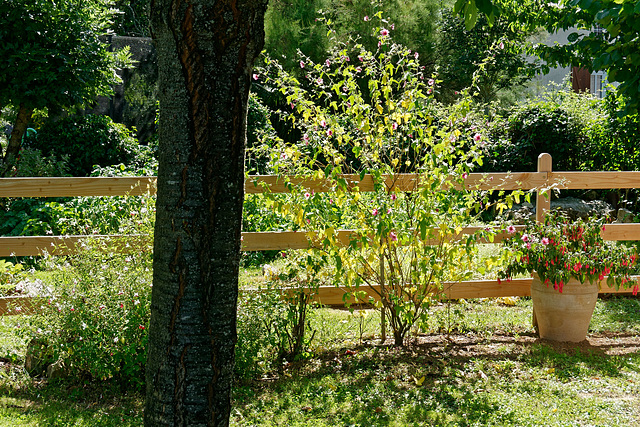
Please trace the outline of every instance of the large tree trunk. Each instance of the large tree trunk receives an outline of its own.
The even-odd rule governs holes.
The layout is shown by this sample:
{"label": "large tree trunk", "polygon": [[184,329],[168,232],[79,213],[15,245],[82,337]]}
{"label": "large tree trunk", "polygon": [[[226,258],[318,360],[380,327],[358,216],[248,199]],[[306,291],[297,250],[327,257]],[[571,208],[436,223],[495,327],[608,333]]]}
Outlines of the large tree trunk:
{"label": "large tree trunk", "polygon": [[159,167],[154,253],[154,272],[146,381],[145,426],[165,425],[182,426],[228,425],[236,336],[236,307],[241,238],[241,217],[244,189],[244,157],[248,96],[253,64],[264,43],[264,16],[267,0],[156,0],[151,4],[152,31],[158,53],[160,90]]}
{"label": "large tree trunk", "polygon": [[4,158],[4,163],[2,169],[2,176],[6,176],[9,172],[11,168],[15,163],[20,150],[23,136],[27,129],[29,122],[32,119],[33,109],[26,107],[22,102],[19,107],[15,125],[12,130],[8,143]]}

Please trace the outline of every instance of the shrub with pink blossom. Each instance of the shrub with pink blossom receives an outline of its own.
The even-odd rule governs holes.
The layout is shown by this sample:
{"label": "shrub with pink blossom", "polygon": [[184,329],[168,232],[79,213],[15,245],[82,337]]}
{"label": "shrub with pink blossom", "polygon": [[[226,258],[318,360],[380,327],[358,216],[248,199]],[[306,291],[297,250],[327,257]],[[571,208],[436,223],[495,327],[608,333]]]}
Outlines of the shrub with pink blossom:
{"label": "shrub with pink blossom", "polygon": [[[39,313],[30,319],[30,327],[24,330],[37,342],[45,345],[50,356],[49,363],[57,363],[67,375],[98,381],[112,378],[125,387],[143,389],[144,372],[152,281],[152,254],[151,245],[148,241],[132,242],[130,237],[123,241],[113,240],[89,239],[80,243],[81,251],[65,260],[58,257],[45,260],[54,270],[42,298]],[[38,375],[43,372],[31,372]]]}
{"label": "shrub with pink blossom", "polygon": [[[475,236],[462,236],[459,231],[477,220],[477,214],[487,207],[487,193],[466,191],[465,179],[473,166],[480,163],[479,130],[467,123],[472,104],[467,96],[441,116],[433,95],[438,88],[437,76],[426,75],[414,52],[392,41],[393,27],[377,12],[370,17],[370,34],[378,39],[378,48],[371,52],[356,40],[342,44],[337,41],[327,61],[316,62],[304,56],[306,84],[302,84],[273,60],[265,59],[265,67],[260,70],[261,81],[282,95],[287,105],[295,101],[295,108],[282,110],[283,120],[289,120],[301,135],[300,142],[265,141],[272,156],[270,167],[285,181],[290,193],[288,199],[272,198],[273,209],[293,222],[295,229],[305,233],[335,269],[333,283],[349,291],[348,303],[371,303],[383,312],[393,332],[395,345],[402,345],[409,331],[427,320],[430,303],[437,300],[447,283],[468,279],[475,273]],[[324,181],[330,194],[304,187],[299,178]],[[347,237],[338,233],[342,227],[352,230]]]}

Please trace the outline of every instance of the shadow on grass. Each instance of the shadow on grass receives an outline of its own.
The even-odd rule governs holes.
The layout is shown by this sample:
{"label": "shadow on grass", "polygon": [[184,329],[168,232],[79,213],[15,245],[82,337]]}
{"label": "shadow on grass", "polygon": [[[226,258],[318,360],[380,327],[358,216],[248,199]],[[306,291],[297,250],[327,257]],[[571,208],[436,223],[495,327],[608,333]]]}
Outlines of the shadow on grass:
{"label": "shadow on grass", "polygon": [[131,393],[123,393],[119,390],[109,387],[90,387],[78,385],[74,385],[69,382],[52,381],[48,383],[44,381],[38,385],[16,389],[0,387],[0,394],[5,400],[0,402],[0,425],[5,426],[21,425],[34,426],[55,426],[64,427],[68,426],[91,427],[98,425],[115,427],[138,426],[142,425],[142,403],[144,398],[141,394]]}
{"label": "shadow on grass", "polygon": [[544,392],[544,384],[529,378],[553,376],[562,381],[596,376],[618,378],[624,369],[638,370],[640,366],[640,339],[636,337],[626,341],[611,337],[574,344],[566,343],[556,344],[539,339],[532,334],[516,335],[497,335],[482,337],[469,335],[443,336],[422,336],[418,341],[404,348],[370,345],[323,353],[315,359],[290,366],[280,378],[252,388],[251,395],[237,396],[236,403],[279,400],[270,409],[304,421],[305,425],[412,425],[419,421],[427,425],[518,425],[517,413],[503,403],[491,384],[495,381],[506,381],[505,387],[532,387],[531,395]]}
{"label": "shadow on grass", "polygon": [[600,299],[600,307],[594,315],[596,322],[591,322],[599,324],[601,330],[626,331],[633,330],[640,331],[640,296],[628,296],[612,295],[606,296]]}

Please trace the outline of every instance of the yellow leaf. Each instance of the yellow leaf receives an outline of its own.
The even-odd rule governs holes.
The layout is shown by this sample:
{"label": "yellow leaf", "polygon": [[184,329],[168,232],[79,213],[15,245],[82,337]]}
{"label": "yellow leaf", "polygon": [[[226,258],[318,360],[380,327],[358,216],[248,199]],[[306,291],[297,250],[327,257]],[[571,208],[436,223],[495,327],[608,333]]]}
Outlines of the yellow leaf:
{"label": "yellow leaf", "polygon": [[424,376],[422,376],[422,377],[418,379],[415,377],[413,377],[413,379],[416,385],[417,386],[419,387],[423,385],[424,382],[426,377]]}

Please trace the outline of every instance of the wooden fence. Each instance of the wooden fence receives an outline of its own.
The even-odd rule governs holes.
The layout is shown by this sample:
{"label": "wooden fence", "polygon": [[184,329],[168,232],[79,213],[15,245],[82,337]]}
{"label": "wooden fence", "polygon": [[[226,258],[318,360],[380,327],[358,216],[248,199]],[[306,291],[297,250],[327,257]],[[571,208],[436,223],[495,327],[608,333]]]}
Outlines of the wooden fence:
{"label": "wooden fence", "polygon": [[[619,189],[640,188],[640,172],[552,172],[551,155],[541,154],[538,160],[538,172],[481,174],[472,172],[465,180],[465,185],[470,189],[485,190],[536,190],[536,219],[541,220],[545,211],[550,209],[549,189]],[[68,197],[91,196],[135,196],[155,193],[155,177],[93,177],[89,178],[0,178],[0,197]],[[45,251],[57,247],[56,254],[63,255],[77,251],[76,242],[90,236],[33,236],[29,237],[0,237],[0,257],[41,255]],[[444,291],[446,297],[452,299],[515,296],[530,296],[530,278],[500,283],[496,280],[477,280],[446,284]],[[305,232],[243,232],[243,251],[302,249],[310,248],[310,242]],[[265,184],[274,194],[288,192],[285,181],[275,176],[250,176],[245,183],[245,192],[249,194],[263,193]],[[610,224],[603,233],[603,239],[615,241],[627,241],[640,240],[640,224]],[[34,299],[27,297],[0,298],[0,315],[18,313],[7,308],[21,306],[23,314],[32,312]],[[342,305],[345,290],[337,287],[327,286],[320,288],[317,298],[324,305]],[[411,174],[404,174],[390,179],[388,184],[402,191],[415,191],[418,176]],[[324,180],[303,180],[295,178],[291,180],[294,185],[301,184],[310,191],[327,192],[332,190]],[[357,185],[360,191],[373,191],[373,180],[371,176],[344,175],[346,181]],[[615,290],[602,283],[601,293],[629,293],[630,290]],[[340,230],[339,235],[341,241],[348,241],[349,230]],[[461,232],[466,234],[475,232],[477,227],[469,227]],[[497,235],[494,243],[500,242],[505,235]],[[91,236],[107,239],[111,236]]]}

